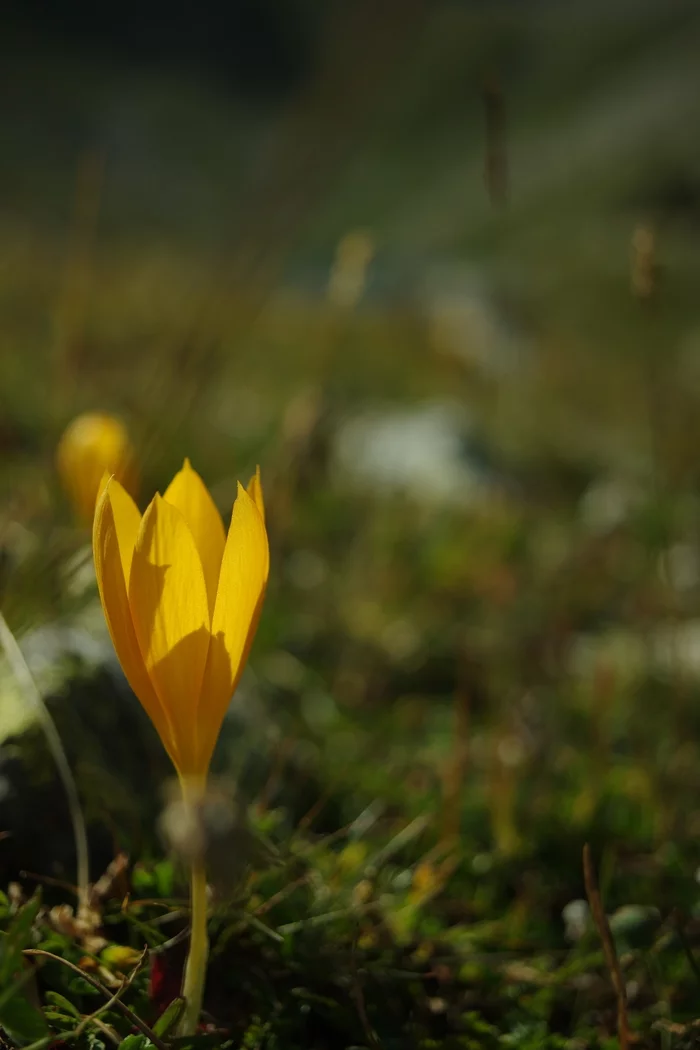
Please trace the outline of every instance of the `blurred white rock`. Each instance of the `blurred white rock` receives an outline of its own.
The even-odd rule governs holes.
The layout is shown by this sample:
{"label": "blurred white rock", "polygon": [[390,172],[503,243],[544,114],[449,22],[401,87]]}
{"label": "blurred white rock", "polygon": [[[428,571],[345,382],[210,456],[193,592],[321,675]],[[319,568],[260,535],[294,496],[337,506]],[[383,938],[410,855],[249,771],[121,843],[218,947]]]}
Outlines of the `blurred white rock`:
{"label": "blurred white rock", "polygon": [[339,426],[334,443],[334,462],[340,476],[348,477],[381,491],[402,491],[423,502],[462,505],[475,504],[503,489],[504,485],[484,461],[479,461],[477,452],[470,449],[470,421],[466,412],[458,405],[440,402],[427,402],[416,406],[369,411],[347,419]]}
{"label": "blurred white rock", "polygon": [[[93,603],[72,624],[51,624],[42,626],[25,633],[18,641],[24,657],[41,694],[45,696],[59,689],[65,679],[67,662],[74,658],[87,670],[108,663],[116,664],[116,658],[107,631],[99,603]],[[25,696],[4,656],[0,656],[0,742],[25,730],[36,720],[36,712],[30,700]]]}
{"label": "blurred white rock", "polygon": [[592,533],[599,534],[611,531],[625,522],[636,509],[640,507],[647,495],[643,485],[630,479],[611,477],[602,477],[592,482],[580,499],[579,510],[580,519],[585,528]]}
{"label": "blurred white rock", "polygon": [[676,677],[687,680],[700,680],[700,618],[656,624],[647,634],[625,627],[615,627],[597,633],[591,632],[577,636],[570,649],[568,667],[574,678],[589,680],[603,667],[613,672],[623,684],[630,684],[650,674]]}
{"label": "blurred white rock", "polygon": [[658,569],[660,577],[677,592],[682,593],[693,590],[700,582],[700,552],[693,544],[680,542],[673,545],[660,556]]}

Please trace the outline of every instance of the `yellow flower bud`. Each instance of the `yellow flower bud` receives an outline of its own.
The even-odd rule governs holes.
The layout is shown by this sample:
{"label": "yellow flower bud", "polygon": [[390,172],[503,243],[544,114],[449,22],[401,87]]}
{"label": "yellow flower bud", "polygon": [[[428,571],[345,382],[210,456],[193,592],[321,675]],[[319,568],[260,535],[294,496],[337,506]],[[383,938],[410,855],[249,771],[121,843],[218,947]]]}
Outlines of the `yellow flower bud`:
{"label": "yellow flower bud", "polygon": [[143,953],[131,947],[113,944],[103,949],[101,953],[100,958],[104,965],[112,970],[120,972],[126,972],[132,969],[138,963],[141,958]]}
{"label": "yellow flower bud", "polygon": [[135,494],[136,480],[133,451],[126,428],[120,420],[107,414],[86,413],[73,420],[64,432],[57,449],[57,466],[62,484],[82,521],[88,524],[92,523],[97,498],[100,493],[102,481],[105,475],[114,475],[131,494]]}

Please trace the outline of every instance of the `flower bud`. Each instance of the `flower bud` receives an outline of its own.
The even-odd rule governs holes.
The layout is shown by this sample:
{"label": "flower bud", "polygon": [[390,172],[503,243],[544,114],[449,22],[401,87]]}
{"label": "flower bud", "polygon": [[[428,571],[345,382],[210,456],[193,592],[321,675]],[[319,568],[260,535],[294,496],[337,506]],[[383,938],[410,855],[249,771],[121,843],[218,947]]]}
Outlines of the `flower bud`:
{"label": "flower bud", "polygon": [[136,485],[133,450],[124,424],[118,419],[107,414],[86,413],[73,420],[64,432],[57,449],[57,464],[61,482],[79,517],[87,526],[92,523],[97,498],[100,493],[102,480],[105,475],[114,475],[133,496]]}

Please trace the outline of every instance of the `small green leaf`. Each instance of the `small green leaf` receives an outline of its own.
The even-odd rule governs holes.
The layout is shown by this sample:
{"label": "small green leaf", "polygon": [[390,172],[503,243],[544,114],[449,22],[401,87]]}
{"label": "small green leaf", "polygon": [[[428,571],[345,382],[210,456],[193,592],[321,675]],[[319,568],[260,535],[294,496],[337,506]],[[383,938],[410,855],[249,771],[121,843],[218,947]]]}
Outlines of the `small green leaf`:
{"label": "small green leaf", "polygon": [[168,860],[162,860],[154,865],[154,872],[158,895],[163,898],[170,898],[174,892],[175,876],[173,864]]}
{"label": "small green leaf", "polygon": [[44,1012],[44,1019],[53,1024],[60,1024],[62,1027],[73,1028],[75,1024],[75,1017],[68,1015],[64,1012],[47,1009]]}
{"label": "small green leaf", "polygon": [[73,975],[65,982],[65,987],[67,991],[75,995],[96,998],[101,998],[101,993],[88,982],[78,975]]}
{"label": "small green leaf", "polygon": [[38,1006],[33,1006],[27,992],[34,989],[34,972],[22,954],[22,950],[30,943],[33,925],[40,907],[40,896],[38,892],[15,916],[7,932],[0,937],[0,1023],[16,1042],[30,1042],[41,1038],[47,1034],[47,1024]]}
{"label": "small green leaf", "polygon": [[156,880],[151,870],[141,863],[135,864],[131,873],[131,882],[132,888],[136,896],[150,896],[155,892],[156,884]]}
{"label": "small green leaf", "polygon": [[119,1044],[119,1050],[150,1050],[153,1046],[152,1042],[143,1034],[133,1034],[124,1038]]}
{"label": "small green leaf", "polygon": [[47,1002],[60,1009],[64,1012],[80,1020],[82,1016],[79,1010],[65,997],[59,993],[54,991],[47,991],[45,997]]}
{"label": "small green leaf", "polygon": [[165,1037],[175,1028],[183,1013],[186,1002],[184,998],[176,998],[170,1004],[153,1025],[152,1030],[158,1036]]}
{"label": "small green leaf", "polygon": [[0,1011],[0,1023],[14,1041],[23,1043],[35,1041],[44,1037],[47,1033],[47,1023],[42,1013],[32,1005],[25,995],[21,986],[27,982],[23,973],[19,979],[3,993]]}
{"label": "small green leaf", "polygon": [[23,964],[22,950],[30,945],[33,926],[38,914],[41,904],[41,892],[37,891],[33,898],[22,907],[14,918],[7,931],[0,939],[0,988],[10,981]]}

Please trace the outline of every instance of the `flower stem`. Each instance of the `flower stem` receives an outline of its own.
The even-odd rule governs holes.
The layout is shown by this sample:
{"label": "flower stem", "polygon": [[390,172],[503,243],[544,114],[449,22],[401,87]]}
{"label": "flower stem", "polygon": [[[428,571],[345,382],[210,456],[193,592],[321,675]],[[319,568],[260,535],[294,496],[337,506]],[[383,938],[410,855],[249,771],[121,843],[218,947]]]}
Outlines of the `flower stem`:
{"label": "flower stem", "polygon": [[[190,879],[191,892],[191,926],[190,945],[185,969],[182,994],[187,1003],[179,1027],[179,1036],[193,1036],[196,1032],[202,1007],[209,948],[207,929],[207,890],[206,869],[203,855],[192,860]],[[183,795],[186,803],[196,803],[192,793],[183,785]]]}

